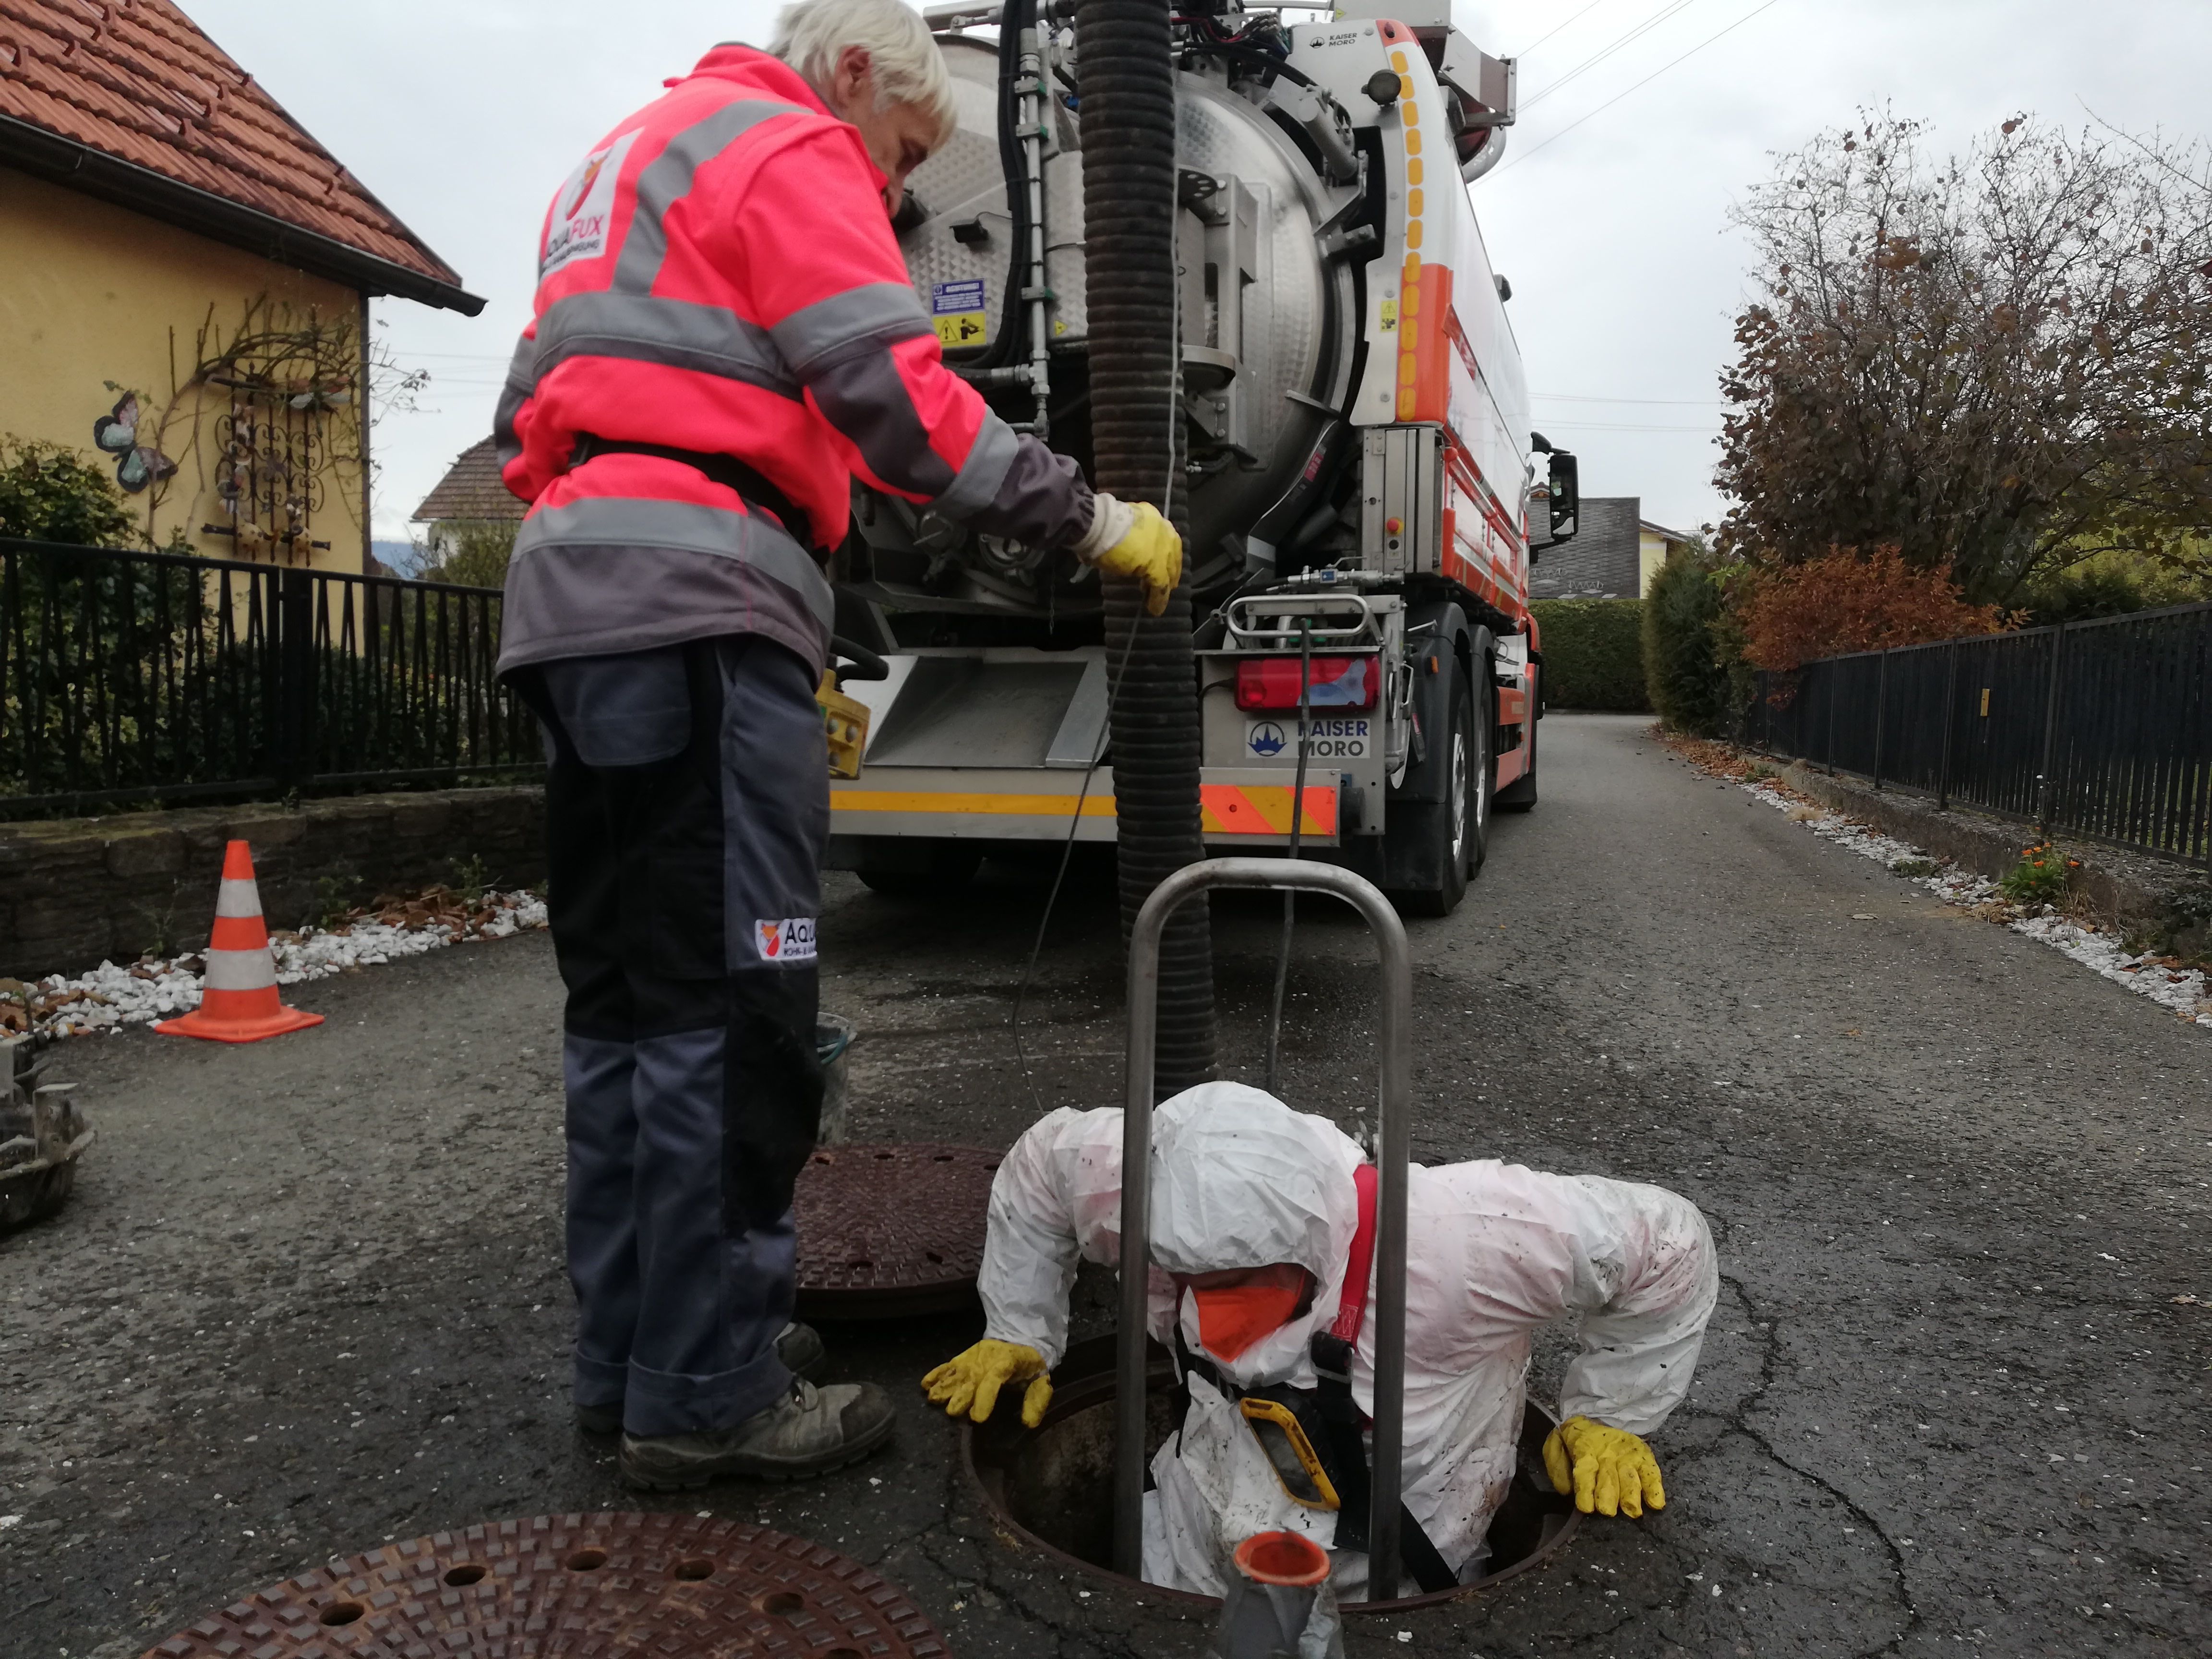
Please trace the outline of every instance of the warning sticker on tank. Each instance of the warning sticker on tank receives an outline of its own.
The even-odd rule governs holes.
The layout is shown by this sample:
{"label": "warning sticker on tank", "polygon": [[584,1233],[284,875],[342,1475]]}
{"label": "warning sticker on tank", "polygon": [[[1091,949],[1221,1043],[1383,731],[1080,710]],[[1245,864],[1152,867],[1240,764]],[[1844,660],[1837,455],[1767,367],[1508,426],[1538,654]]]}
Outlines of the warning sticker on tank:
{"label": "warning sticker on tank", "polygon": [[[1316,717],[1309,722],[1308,757],[1313,760],[1365,758],[1370,753],[1371,719],[1361,717]],[[1295,760],[1298,746],[1298,732],[1295,722],[1259,719],[1248,723],[1247,750],[1254,758],[1262,760]]]}
{"label": "warning sticker on tank", "polygon": [[933,283],[932,293],[932,316],[941,343],[949,349],[984,343],[988,331],[984,282],[978,280]]}

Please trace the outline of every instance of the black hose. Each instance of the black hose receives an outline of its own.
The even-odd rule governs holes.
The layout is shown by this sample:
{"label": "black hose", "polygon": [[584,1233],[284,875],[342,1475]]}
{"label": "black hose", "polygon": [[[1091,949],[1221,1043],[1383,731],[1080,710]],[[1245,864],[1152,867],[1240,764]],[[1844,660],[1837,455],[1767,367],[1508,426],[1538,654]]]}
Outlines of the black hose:
{"label": "black hose", "polygon": [[1035,21],[1035,0],[1004,0],[998,46],[997,142],[1009,213],[1011,252],[1003,289],[1000,330],[974,368],[1002,368],[1029,357],[1029,344],[1021,293],[1027,284],[1032,229],[1022,141],[1018,135],[1020,34]]}
{"label": "black hose", "polygon": [[[1176,92],[1168,0],[1079,0],[1075,15],[1085,217],[1086,277],[1094,483],[1126,501],[1152,501],[1188,532],[1181,467],[1175,231],[1176,210]],[[1187,572],[1159,618],[1146,617],[1139,584],[1109,578],[1103,591],[1108,656],[1127,662],[1111,704],[1120,905],[1125,939],[1145,898],[1170,873],[1205,857],[1200,809],[1200,725]],[[1162,1097],[1214,1077],[1215,1051],[1210,918],[1203,900],[1183,905],[1166,928],[1162,945],[1155,1093]]]}
{"label": "black hose", "polygon": [[1278,76],[1299,86],[1314,87],[1318,84],[1311,76],[1270,52],[1231,42],[1194,40],[1188,43],[1182,49],[1188,53],[1217,57],[1244,67],[1270,79]]}
{"label": "black hose", "polygon": [[[1290,822],[1288,859],[1295,862],[1300,858],[1304,800],[1310,738],[1311,631],[1310,622],[1302,622],[1299,693],[1297,707],[1298,739]],[[1283,917],[1266,1048],[1263,1089],[1269,1094],[1277,1094],[1281,1030],[1295,921],[1296,890],[1286,888],[1283,894]]]}

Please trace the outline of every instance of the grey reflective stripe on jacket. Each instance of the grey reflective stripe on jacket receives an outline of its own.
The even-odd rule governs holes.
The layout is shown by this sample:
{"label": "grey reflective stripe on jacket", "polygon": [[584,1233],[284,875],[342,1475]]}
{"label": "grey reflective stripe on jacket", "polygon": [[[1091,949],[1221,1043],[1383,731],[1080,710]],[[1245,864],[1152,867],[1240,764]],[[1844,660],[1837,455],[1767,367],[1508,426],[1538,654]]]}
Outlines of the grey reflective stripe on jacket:
{"label": "grey reflective stripe on jacket", "polygon": [[825,659],[835,605],[830,586],[808,552],[767,517],[689,502],[637,498],[588,498],[532,514],[517,536],[506,582],[499,672],[553,659],[635,651],[723,635],[760,634],[787,646],[818,676]]}
{"label": "grey reflective stripe on jacket", "polygon": [[518,341],[495,410],[494,428],[497,460],[502,471],[522,455],[522,445],[514,426],[522,407],[533,392],[539,371],[535,367],[536,343],[526,334]]}
{"label": "grey reflective stripe on jacket", "polygon": [[689,301],[611,292],[589,292],[565,297],[547,309],[538,324],[532,373],[541,377],[569,358],[580,356],[614,357],[696,371],[753,385],[796,402],[800,395],[799,384],[791,376],[768,332],[746,322],[726,308]]}
{"label": "grey reflective stripe on jacket", "polygon": [[724,105],[690,126],[675,132],[661,152],[641,171],[636,183],[635,214],[618,257],[611,287],[617,293],[650,294],[665,262],[668,246],[665,218],[670,208],[690,194],[699,170],[761,123],[781,115],[813,113],[801,106],[770,100],[743,99]]}

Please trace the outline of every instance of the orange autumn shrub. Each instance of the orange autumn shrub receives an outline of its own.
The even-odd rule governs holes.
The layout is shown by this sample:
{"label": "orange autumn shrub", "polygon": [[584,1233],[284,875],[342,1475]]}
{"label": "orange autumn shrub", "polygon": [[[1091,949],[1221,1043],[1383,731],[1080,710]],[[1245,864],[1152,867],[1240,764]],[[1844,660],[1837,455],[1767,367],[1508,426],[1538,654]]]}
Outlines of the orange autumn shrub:
{"label": "orange autumn shrub", "polygon": [[2004,631],[2013,625],[1999,606],[1968,605],[1948,564],[1924,569],[1909,565],[1896,545],[1882,545],[1863,556],[1857,549],[1838,547],[1822,556],[1764,574],[1739,610],[1746,659],[1756,668],[1785,672],[1817,658]]}

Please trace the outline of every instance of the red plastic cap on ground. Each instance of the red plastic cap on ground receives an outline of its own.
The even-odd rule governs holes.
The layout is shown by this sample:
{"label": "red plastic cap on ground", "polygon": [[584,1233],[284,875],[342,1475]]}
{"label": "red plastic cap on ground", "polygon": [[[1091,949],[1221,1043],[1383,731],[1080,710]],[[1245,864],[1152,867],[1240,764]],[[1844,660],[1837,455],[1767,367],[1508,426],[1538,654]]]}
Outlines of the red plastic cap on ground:
{"label": "red plastic cap on ground", "polygon": [[1254,1534],[1237,1546],[1233,1554],[1236,1565],[1246,1577],[1258,1583],[1292,1587],[1308,1587],[1319,1584],[1329,1576],[1330,1562],[1327,1552],[1308,1537],[1294,1532],[1279,1530]]}

